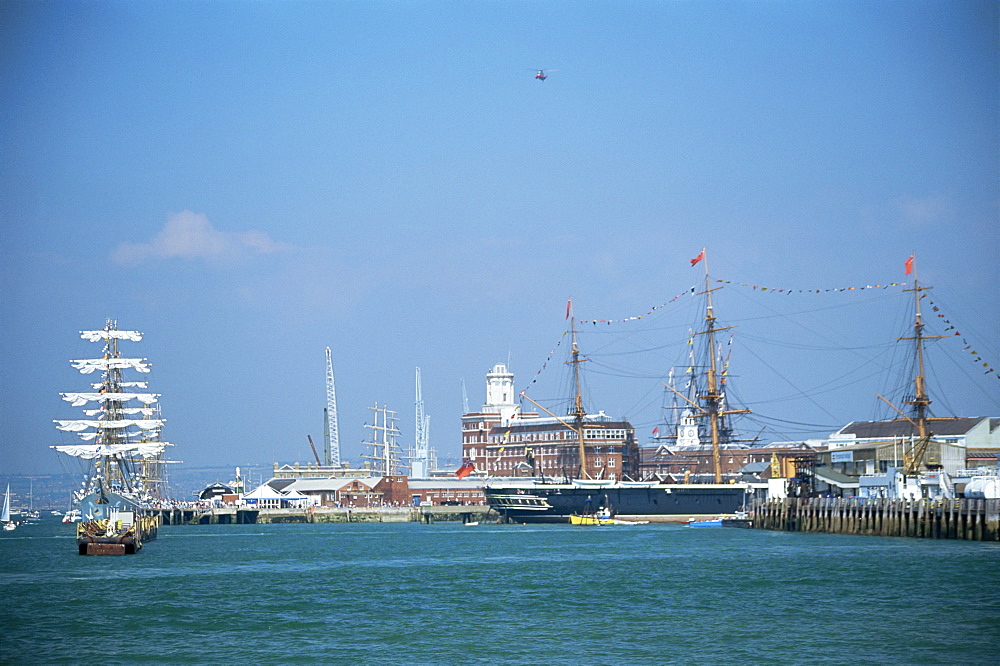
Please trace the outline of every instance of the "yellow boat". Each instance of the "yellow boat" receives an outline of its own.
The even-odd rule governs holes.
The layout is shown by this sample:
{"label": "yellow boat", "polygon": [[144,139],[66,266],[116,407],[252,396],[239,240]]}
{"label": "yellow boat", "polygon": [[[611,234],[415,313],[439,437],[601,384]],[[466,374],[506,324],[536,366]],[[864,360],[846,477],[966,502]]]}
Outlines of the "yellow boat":
{"label": "yellow boat", "polygon": [[574,513],[570,515],[570,524],[575,525],[612,525],[616,523],[607,509],[601,509],[596,513],[579,515]]}

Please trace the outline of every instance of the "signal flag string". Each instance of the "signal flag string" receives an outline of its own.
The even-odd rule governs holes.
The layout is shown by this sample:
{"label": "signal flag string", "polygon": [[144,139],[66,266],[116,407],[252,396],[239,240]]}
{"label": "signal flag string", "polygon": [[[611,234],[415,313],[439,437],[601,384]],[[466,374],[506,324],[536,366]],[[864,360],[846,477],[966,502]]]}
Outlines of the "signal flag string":
{"label": "signal flag string", "polygon": [[994,373],[998,380],[1000,380],[1000,373],[995,373],[995,368],[991,366],[989,362],[983,360],[980,354],[973,346],[956,328],[944,314],[940,312],[940,308],[933,301],[929,296],[925,295],[926,298],[937,318],[941,319],[943,323],[949,325],[944,330],[945,332],[954,331],[950,336],[960,337],[964,345],[962,352],[968,352],[981,367],[986,368],[984,374],[989,374]]}
{"label": "signal flag string", "polygon": [[[778,288],[726,280],[716,279],[717,283],[746,287],[755,291],[786,294],[797,293],[822,294],[822,293],[855,291],[874,289],[886,289],[890,287],[907,287],[909,283],[894,283],[869,285],[854,287],[846,287],[822,289],[800,289]],[[580,323],[603,324],[608,325],[640,320],[658,310],[663,308],[684,296],[696,294],[696,287],[692,287],[678,294],[665,303],[651,308],[643,314],[616,319],[579,319]]]}
{"label": "signal flag string", "polygon": [[834,292],[841,292],[874,289],[885,289],[891,287],[908,286],[908,283],[890,283],[883,285],[878,284],[855,287],[848,287],[821,289],[798,289],[776,288],[765,286],[719,279],[715,282],[746,287],[760,292],[783,293],[787,294],[794,293],[814,293],[816,294]]}

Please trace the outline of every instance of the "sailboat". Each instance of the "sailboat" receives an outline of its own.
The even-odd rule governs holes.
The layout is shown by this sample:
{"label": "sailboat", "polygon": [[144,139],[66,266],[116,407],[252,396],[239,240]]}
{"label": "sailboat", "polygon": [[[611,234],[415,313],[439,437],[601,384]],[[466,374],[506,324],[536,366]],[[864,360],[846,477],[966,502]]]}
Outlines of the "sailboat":
{"label": "sailboat", "polygon": [[13,522],[10,517],[10,488],[8,483],[6,491],[2,510],[2,514],[0,514],[0,520],[3,524],[3,529],[6,531],[11,531],[16,529],[16,523]]}
{"label": "sailboat", "polygon": [[123,357],[119,350],[120,341],[140,342],[142,334],[136,331],[118,330],[116,321],[108,320],[102,330],[81,331],[81,339],[104,344],[101,358],[72,360],[71,365],[83,374],[102,373],[100,382],[92,384],[93,391],[62,393],[62,398],[78,408],[94,402],[97,407],[84,410],[85,419],[55,420],[57,429],[77,434],[84,443],[51,447],[78,460],[89,474],[77,496],[81,518],[77,525],[77,545],[79,554],[106,555],[129,554],[137,552],[145,542],[156,537],[158,518],[148,509],[152,495],[143,473],[150,462],[160,460],[167,443],[160,440],[159,433],[164,423],[155,406],[159,394],[149,393],[146,381],[127,381],[126,372],[148,373],[151,369],[146,359]]}
{"label": "sailboat", "polygon": [[[726,445],[728,430],[724,420],[729,415],[747,411],[727,409],[721,381],[714,335],[722,329],[716,325],[712,297],[713,293],[704,249],[697,261],[705,260],[705,330],[696,334],[704,340],[709,359],[704,388],[690,404],[689,420],[702,420],[710,437],[714,479],[712,483],[667,483],[661,480],[626,480],[637,467],[638,453],[628,424],[602,421],[603,413],[590,415],[583,406],[580,376],[581,357],[571,302],[566,305],[572,343],[569,361],[576,393],[570,410],[565,418],[556,415],[522,392],[521,396],[549,415],[556,423],[545,428],[562,428],[557,437],[543,440],[539,446],[558,449],[565,468],[576,469],[573,477],[556,480],[542,476],[514,478],[489,478],[484,483],[484,494],[489,504],[508,520],[520,522],[568,522],[575,516],[587,515],[594,493],[599,491],[614,518],[638,520],[649,518],[662,521],[734,513],[747,506],[753,493],[765,493],[766,484],[723,484],[720,450]],[[601,478],[601,447],[607,455],[609,442],[601,433],[625,427],[625,441],[613,446],[620,450],[622,478]],[[529,441],[537,441],[535,432],[527,435]],[[507,432],[524,426],[510,425]],[[635,465],[626,461],[634,455]]]}

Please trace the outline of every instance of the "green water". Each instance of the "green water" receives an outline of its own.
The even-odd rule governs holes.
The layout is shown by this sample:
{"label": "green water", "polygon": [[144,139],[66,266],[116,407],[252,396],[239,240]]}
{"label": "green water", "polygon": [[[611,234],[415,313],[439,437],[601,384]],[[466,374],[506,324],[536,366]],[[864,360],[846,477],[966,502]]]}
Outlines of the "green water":
{"label": "green water", "polygon": [[615,527],[369,524],[167,526],[138,555],[125,557],[76,556],[71,527],[49,517],[43,523],[0,535],[0,660],[4,663],[415,663],[650,664],[673,663],[996,663],[1000,645],[1000,544],[781,533],[662,525]]}

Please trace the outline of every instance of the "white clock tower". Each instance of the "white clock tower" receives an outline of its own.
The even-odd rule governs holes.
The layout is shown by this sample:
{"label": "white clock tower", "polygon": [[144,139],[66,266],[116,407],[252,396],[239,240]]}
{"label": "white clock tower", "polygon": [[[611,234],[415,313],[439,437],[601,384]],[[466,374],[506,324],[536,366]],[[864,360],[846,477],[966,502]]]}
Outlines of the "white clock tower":
{"label": "white clock tower", "polygon": [[506,365],[498,362],[486,376],[486,402],[481,409],[483,413],[500,415],[502,424],[506,425],[510,420],[517,409],[517,405],[514,398],[514,374],[509,372]]}

